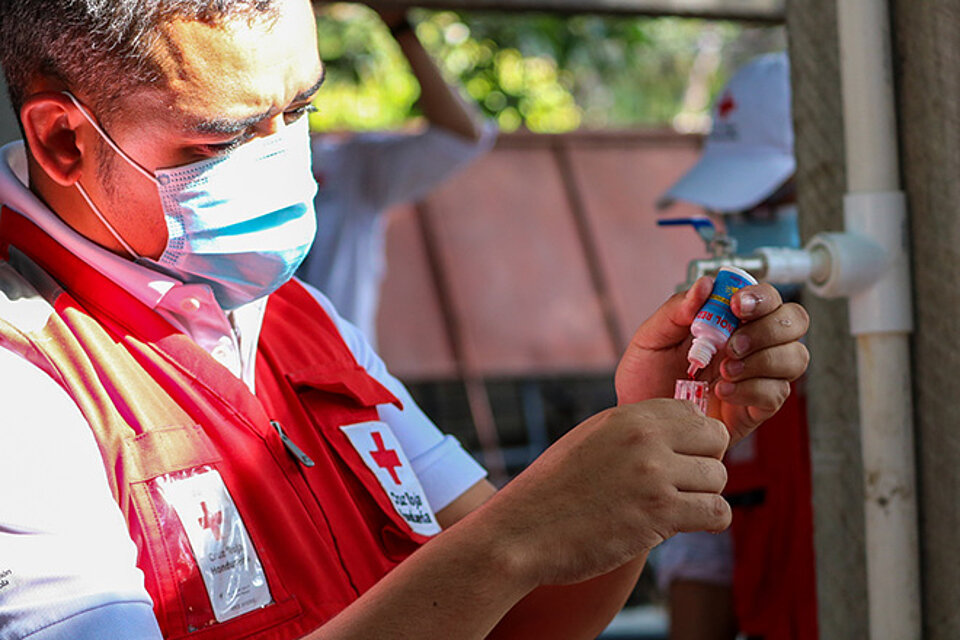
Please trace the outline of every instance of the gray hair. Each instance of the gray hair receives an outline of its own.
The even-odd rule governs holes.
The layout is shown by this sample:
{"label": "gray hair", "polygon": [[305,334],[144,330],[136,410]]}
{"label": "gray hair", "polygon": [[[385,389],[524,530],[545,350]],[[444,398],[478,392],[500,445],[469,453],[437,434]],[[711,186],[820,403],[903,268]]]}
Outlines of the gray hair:
{"label": "gray hair", "polygon": [[0,0],[0,60],[6,77],[13,106],[17,113],[27,97],[29,83],[40,75],[58,78],[70,88],[85,93],[103,118],[113,101],[129,87],[162,81],[163,75],[150,57],[150,51],[158,36],[158,26],[171,19],[182,18],[213,22],[236,15],[254,16],[276,10],[274,0]]}

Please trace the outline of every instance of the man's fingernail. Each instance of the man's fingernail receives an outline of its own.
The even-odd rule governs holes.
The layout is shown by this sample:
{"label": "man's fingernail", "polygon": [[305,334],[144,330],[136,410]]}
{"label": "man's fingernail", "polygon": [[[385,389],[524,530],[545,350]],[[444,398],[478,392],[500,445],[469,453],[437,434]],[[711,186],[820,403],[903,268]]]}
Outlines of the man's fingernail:
{"label": "man's fingernail", "polygon": [[729,396],[733,394],[735,390],[735,384],[727,381],[721,381],[716,384],[715,391],[718,396]]}
{"label": "man's fingernail", "polygon": [[731,377],[735,377],[740,375],[744,371],[745,367],[745,363],[740,360],[728,360],[724,366],[726,373]]}
{"label": "man's fingernail", "polygon": [[730,343],[731,348],[735,355],[739,357],[746,353],[749,347],[750,340],[746,335],[738,334],[740,335],[735,335],[731,338]]}
{"label": "man's fingernail", "polygon": [[741,313],[746,314],[751,313],[757,306],[758,302],[758,298],[754,295],[750,293],[741,293],[740,300],[740,305]]}

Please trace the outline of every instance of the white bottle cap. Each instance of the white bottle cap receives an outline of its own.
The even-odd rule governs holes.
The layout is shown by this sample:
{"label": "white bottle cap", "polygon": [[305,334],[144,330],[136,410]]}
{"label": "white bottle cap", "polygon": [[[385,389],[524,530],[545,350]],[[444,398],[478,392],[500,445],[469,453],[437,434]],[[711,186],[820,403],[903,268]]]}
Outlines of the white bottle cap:
{"label": "white bottle cap", "polygon": [[695,338],[691,346],[687,357],[691,365],[687,372],[692,376],[700,369],[704,368],[709,364],[718,348],[710,341],[699,338]]}

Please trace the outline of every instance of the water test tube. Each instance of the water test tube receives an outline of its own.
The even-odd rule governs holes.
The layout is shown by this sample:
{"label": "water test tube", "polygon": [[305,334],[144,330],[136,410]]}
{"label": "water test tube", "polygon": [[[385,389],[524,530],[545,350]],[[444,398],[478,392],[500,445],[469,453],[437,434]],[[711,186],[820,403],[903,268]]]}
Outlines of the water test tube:
{"label": "water test tube", "polygon": [[708,403],[709,383],[693,380],[680,379],[676,381],[674,399],[693,401],[702,414],[706,415]]}

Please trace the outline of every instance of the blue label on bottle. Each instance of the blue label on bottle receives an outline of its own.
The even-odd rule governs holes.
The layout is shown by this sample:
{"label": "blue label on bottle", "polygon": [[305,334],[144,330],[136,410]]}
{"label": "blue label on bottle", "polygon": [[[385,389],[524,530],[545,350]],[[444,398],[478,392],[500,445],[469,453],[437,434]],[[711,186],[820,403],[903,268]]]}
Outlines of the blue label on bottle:
{"label": "blue label on bottle", "polygon": [[706,322],[720,329],[728,338],[739,325],[739,319],[734,315],[730,306],[730,301],[734,293],[740,289],[754,283],[734,272],[724,270],[719,272],[709,299],[701,308],[696,317],[695,321]]}

